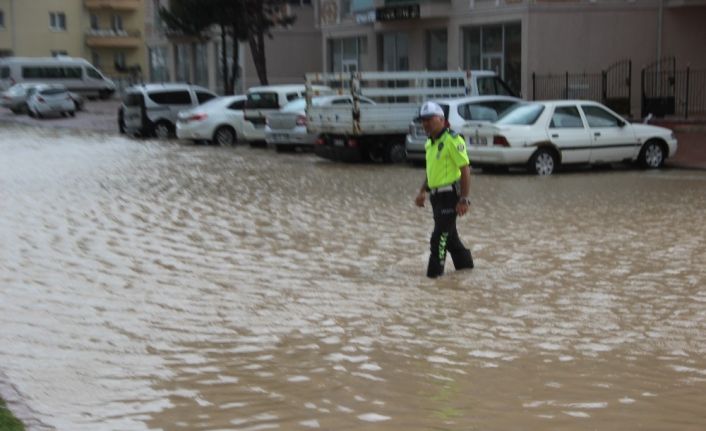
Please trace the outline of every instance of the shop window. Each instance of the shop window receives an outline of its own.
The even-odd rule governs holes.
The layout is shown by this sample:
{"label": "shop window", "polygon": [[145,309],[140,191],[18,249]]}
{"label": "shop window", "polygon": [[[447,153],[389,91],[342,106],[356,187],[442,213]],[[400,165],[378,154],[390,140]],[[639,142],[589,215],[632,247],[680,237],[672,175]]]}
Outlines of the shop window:
{"label": "shop window", "polygon": [[512,91],[519,94],[521,85],[521,23],[508,23],[507,24],[471,27],[463,29],[463,60],[464,68],[476,70],[481,69],[494,71],[507,82]]}
{"label": "shop window", "polygon": [[427,35],[426,51],[427,53],[427,64],[426,66],[428,70],[447,70],[447,33],[446,29],[439,29],[437,30],[428,30]]}

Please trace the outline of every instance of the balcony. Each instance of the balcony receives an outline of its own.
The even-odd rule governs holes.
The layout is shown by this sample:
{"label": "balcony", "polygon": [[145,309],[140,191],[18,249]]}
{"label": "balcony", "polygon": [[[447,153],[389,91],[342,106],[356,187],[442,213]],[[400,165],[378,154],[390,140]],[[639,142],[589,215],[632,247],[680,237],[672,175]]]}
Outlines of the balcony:
{"label": "balcony", "polygon": [[137,48],[143,43],[140,31],[132,31],[105,29],[92,29],[86,32],[86,46],[93,48]]}
{"label": "balcony", "polygon": [[89,10],[107,9],[121,11],[134,11],[140,8],[141,0],[84,0],[85,7]]}

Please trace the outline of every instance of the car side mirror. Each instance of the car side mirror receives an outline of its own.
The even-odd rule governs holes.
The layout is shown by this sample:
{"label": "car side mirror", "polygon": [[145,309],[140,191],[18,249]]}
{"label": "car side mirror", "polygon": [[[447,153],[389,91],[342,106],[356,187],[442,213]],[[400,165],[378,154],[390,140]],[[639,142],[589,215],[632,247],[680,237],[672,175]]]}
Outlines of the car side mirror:
{"label": "car side mirror", "polygon": [[627,125],[626,121],[622,120],[620,120],[619,123],[619,127],[622,128],[626,126]]}

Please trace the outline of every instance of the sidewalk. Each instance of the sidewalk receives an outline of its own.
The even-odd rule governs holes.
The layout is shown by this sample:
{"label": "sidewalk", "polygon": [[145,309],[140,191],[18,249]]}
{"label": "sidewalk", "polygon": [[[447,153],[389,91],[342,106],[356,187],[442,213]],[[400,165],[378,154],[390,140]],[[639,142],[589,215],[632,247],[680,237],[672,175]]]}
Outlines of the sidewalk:
{"label": "sidewalk", "polygon": [[676,155],[672,158],[667,160],[665,165],[673,168],[694,169],[706,169],[706,119],[702,119],[687,121],[675,119],[676,120],[656,120],[650,124],[668,128],[673,130],[678,141],[678,147]]}

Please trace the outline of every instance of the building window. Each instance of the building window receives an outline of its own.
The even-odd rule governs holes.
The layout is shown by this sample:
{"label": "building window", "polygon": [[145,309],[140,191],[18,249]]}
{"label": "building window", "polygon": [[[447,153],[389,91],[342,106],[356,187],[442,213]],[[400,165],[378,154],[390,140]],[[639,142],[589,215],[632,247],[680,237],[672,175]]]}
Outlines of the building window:
{"label": "building window", "polygon": [[205,44],[198,44],[194,45],[194,54],[195,58],[194,65],[194,82],[198,85],[208,87],[209,82],[208,73],[208,57],[207,46],[209,45]]}
{"label": "building window", "polygon": [[191,82],[190,66],[191,62],[189,53],[190,49],[190,45],[184,44],[177,44],[174,48],[176,71],[176,80],[179,82]]}
{"label": "building window", "polygon": [[92,53],[92,63],[95,67],[100,69],[101,67],[101,58],[98,52],[94,51]]}
{"label": "building window", "polygon": [[4,12],[3,10],[0,10],[0,29],[3,29],[5,27]]}
{"label": "building window", "polygon": [[150,48],[149,60],[150,74],[150,80],[154,82],[169,82],[169,71],[167,65],[167,49],[164,47],[157,47],[155,48]]}
{"label": "building window", "polygon": [[67,27],[66,26],[66,17],[65,13],[61,12],[50,12],[50,29],[58,31],[65,31]]}
{"label": "building window", "polygon": [[117,32],[118,31],[123,31],[123,20],[121,15],[113,15],[112,18],[112,29]]}
{"label": "building window", "polygon": [[464,69],[481,69],[494,71],[505,80],[512,90],[519,94],[521,87],[521,23],[515,23],[465,28],[463,32],[463,53]]}
{"label": "building window", "polygon": [[380,54],[379,62],[382,66],[382,70],[387,71],[405,71],[409,70],[409,39],[407,33],[388,33],[380,36],[379,44],[381,49],[377,50]]}
{"label": "building window", "polygon": [[153,23],[154,27],[156,30],[161,32],[163,28],[163,23],[160,15],[161,1],[159,0],[153,0]]}
{"label": "building window", "polygon": [[361,70],[360,63],[361,54],[365,54],[366,42],[366,38],[363,37],[359,38],[353,37],[354,38],[333,39],[329,41],[329,69],[333,72],[354,72]]}
{"label": "building window", "polygon": [[114,65],[116,70],[121,71],[126,69],[126,60],[125,53],[123,52],[116,52],[114,55]]}
{"label": "building window", "polygon": [[68,54],[69,53],[65,50],[52,50],[51,52],[51,56],[54,57],[63,56],[67,56]]}
{"label": "building window", "polygon": [[446,29],[441,29],[437,30],[429,30],[427,33],[427,42],[426,46],[427,56],[427,64],[426,66],[428,70],[447,70],[447,33]]}
{"label": "building window", "polygon": [[99,28],[99,19],[97,15],[95,14],[90,14],[90,28],[93,30],[98,30]]}

